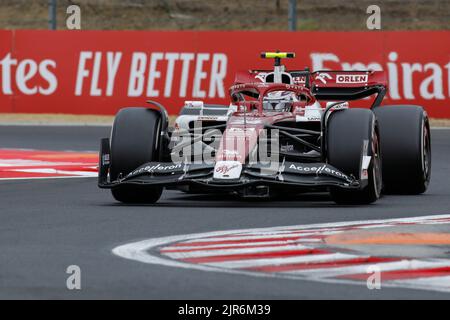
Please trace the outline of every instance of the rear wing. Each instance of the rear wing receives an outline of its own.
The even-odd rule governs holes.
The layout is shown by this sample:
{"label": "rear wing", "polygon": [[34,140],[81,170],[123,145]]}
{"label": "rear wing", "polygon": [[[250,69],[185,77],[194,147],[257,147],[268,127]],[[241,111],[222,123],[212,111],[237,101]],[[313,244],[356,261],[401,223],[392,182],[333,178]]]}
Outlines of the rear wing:
{"label": "rear wing", "polygon": [[[365,98],[377,93],[377,96],[372,104],[372,108],[380,105],[386,93],[386,87],[387,83],[386,76],[384,71],[329,71],[327,70],[311,72],[307,69],[302,70],[292,70],[281,73],[281,82],[305,86],[311,89],[311,93],[319,100],[356,100]],[[273,83],[273,71],[269,70],[246,70],[237,72],[235,79],[234,84],[239,84],[261,82]]]}
{"label": "rear wing", "polygon": [[379,105],[383,99],[386,93],[386,76],[384,71],[316,71],[311,74],[310,81],[311,91],[318,100],[353,100],[362,99],[377,93],[377,96],[372,106],[375,107]]}

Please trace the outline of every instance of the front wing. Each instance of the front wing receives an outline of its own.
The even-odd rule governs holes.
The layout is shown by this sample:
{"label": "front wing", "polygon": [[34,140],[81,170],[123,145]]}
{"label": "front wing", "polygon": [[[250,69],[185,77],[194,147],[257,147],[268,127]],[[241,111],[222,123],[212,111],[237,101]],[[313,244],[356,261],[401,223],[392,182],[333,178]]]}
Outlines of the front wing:
{"label": "front wing", "polygon": [[207,164],[159,162],[153,162],[145,163],[128,174],[120,177],[112,182],[109,177],[110,156],[109,145],[109,139],[102,139],[99,168],[99,179],[98,184],[100,188],[112,188],[122,185],[132,184],[169,187],[174,186],[199,186],[211,189],[236,190],[242,188],[254,186],[271,186],[286,187],[293,186],[313,189],[319,187],[339,187],[349,189],[361,189],[368,183],[364,178],[359,180],[342,172],[338,169],[326,163],[310,163],[284,162],[275,168],[265,164],[251,164],[243,165],[239,177],[235,179],[218,179],[214,177],[215,164]]}

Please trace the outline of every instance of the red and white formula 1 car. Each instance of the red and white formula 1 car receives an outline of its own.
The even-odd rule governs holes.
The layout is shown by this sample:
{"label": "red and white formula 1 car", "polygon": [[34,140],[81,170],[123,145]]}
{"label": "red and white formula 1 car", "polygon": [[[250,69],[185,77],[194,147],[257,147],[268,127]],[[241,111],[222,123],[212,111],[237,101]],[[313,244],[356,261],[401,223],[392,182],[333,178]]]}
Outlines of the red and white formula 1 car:
{"label": "red and white formula 1 car", "polygon": [[[383,71],[317,71],[311,73],[308,69],[287,71],[281,63],[281,58],[294,58],[294,53],[267,52],[262,57],[275,59],[274,70],[252,70],[238,73],[234,84],[229,91],[231,102],[229,106],[207,105],[200,101],[187,101],[176,120],[174,128],[169,129],[167,114],[163,106],[150,100],[150,108],[123,108],[116,115],[110,139],[103,139],[101,145],[99,183],[100,188],[110,188],[115,199],[125,203],[155,203],[165,187],[191,192],[229,192],[245,197],[269,197],[281,194],[294,196],[301,192],[318,192],[329,191],[334,202],[346,204],[367,204],[376,201],[382,193],[419,194],[425,192],[430,181],[431,163],[430,129],[426,112],[420,106],[380,106],[386,91],[386,79]],[[374,97],[371,108],[350,108],[347,101],[361,99],[370,96]]]}

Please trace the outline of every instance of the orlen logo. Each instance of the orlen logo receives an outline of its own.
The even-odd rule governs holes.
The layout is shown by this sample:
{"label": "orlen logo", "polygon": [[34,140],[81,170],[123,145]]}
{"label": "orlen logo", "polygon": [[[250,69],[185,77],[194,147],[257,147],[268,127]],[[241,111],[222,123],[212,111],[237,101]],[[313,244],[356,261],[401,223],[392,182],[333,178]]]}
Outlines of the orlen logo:
{"label": "orlen logo", "polygon": [[217,167],[215,171],[218,173],[224,174],[224,175],[226,174],[233,169],[238,167],[238,166],[236,163],[235,165],[227,166],[229,165],[224,165]]}
{"label": "orlen logo", "polygon": [[338,74],[336,77],[336,83],[348,84],[367,83],[368,81],[368,75],[366,74]]}

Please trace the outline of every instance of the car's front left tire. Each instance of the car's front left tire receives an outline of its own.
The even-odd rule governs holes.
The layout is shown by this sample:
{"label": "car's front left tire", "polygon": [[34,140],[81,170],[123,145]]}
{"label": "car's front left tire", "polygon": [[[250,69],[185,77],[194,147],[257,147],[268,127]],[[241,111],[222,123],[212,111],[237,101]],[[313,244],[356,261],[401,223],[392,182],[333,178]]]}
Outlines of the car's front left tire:
{"label": "car's front left tire", "polygon": [[374,202],[380,197],[382,188],[381,153],[378,125],[375,116],[371,110],[354,108],[345,110],[335,111],[331,114],[328,121],[326,150],[329,163],[346,174],[359,179],[361,174],[361,157],[366,144],[367,148],[367,155],[371,157],[370,165],[367,170],[367,184],[361,189],[346,189],[339,187],[334,187],[330,188],[330,193],[332,198],[336,203],[341,204],[353,205],[358,204],[369,204]]}

